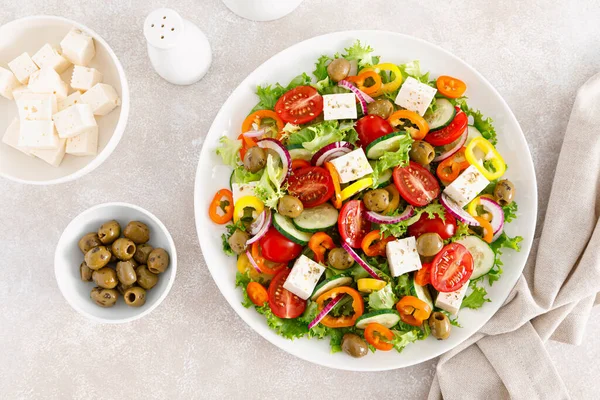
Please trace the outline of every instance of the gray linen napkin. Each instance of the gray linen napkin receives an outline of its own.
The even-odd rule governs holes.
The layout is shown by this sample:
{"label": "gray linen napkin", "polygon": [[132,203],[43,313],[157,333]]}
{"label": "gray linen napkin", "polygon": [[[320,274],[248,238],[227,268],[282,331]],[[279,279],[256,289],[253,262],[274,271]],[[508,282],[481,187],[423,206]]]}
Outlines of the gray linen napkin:
{"label": "gray linen napkin", "polygon": [[441,357],[428,399],[496,399],[500,398],[529,399],[545,398],[558,399],[570,397],[544,346],[548,339],[579,345],[600,286],[600,74],[596,74],[579,89],[569,121],[557,167],[542,234],[539,240],[534,241],[533,249],[523,273],[504,305],[482,329],[457,348]]}

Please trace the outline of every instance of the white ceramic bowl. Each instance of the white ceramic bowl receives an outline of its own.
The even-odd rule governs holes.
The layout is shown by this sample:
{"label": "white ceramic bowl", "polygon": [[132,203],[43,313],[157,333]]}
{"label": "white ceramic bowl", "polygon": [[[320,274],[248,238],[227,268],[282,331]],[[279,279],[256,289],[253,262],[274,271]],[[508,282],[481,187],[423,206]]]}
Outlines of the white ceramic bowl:
{"label": "white ceramic bowl", "polygon": [[[65,229],[59,240],[55,253],[55,274],[59,288],[67,301],[72,307],[83,315],[97,322],[110,323],[120,323],[129,322],[140,318],[152,312],[165,298],[169,292],[175,279],[177,268],[177,253],[172,237],[162,222],[154,215],[141,207],[125,203],[105,203],[93,207],[83,212],[73,219]],[[90,292],[95,285],[91,282],[83,282],[80,278],[79,267],[83,260],[83,255],[78,246],[78,241],[84,234],[97,231],[102,224],[113,219],[117,220],[123,230],[129,221],[139,221],[145,223],[150,229],[150,239],[149,244],[156,248],[163,248],[169,253],[170,263],[166,271],[159,275],[159,280],[156,286],[147,292],[147,300],[144,306],[137,308],[127,306],[120,295],[116,305],[110,308],[103,308],[96,305],[90,298]]]}
{"label": "white ceramic bowl", "polygon": [[[45,185],[63,183],[79,178],[92,171],[104,162],[114,150],[122,137],[128,120],[130,99],[127,81],[123,68],[117,57],[110,47],[98,34],[81,24],[64,18],[53,16],[32,16],[13,21],[0,27],[0,66],[7,68],[7,63],[25,51],[31,56],[46,43],[57,46],[72,27],[76,27],[92,36],[95,42],[96,54],[89,66],[98,69],[104,76],[103,82],[113,86],[121,99],[121,105],[106,116],[98,117],[99,139],[97,156],[78,157],[67,154],[59,167],[53,167],[40,159],[28,156],[8,146],[0,141],[0,176],[22,183]],[[17,113],[15,102],[0,96],[0,137],[4,135],[6,129]],[[62,76],[63,81],[69,83],[73,68],[69,68]]]}
{"label": "white ceramic bowl", "polygon": [[303,0],[222,0],[229,9],[237,15],[250,20],[257,21],[270,21],[282,18],[292,12],[301,4]]}
{"label": "white ceramic bowl", "polygon": [[[265,338],[286,351],[301,358],[322,365],[345,370],[368,371],[386,370],[408,366],[433,358],[454,348],[482,327],[504,302],[522,272],[530,250],[535,228],[537,209],[537,192],[534,168],[528,147],[518,122],[506,103],[486,79],[466,63],[444,50],[428,42],[401,34],[378,31],[346,31],[316,37],[297,44],[275,55],[250,74],[229,97],[217,115],[204,143],[197,170],[195,189],[195,210],[197,230],[203,254],[213,278],[226,299],[243,320]],[[215,153],[219,137],[225,135],[234,138],[239,135],[241,125],[248,112],[258,101],[255,91],[257,84],[280,82],[285,85],[297,74],[313,71],[315,61],[323,54],[334,54],[351,45],[356,38],[373,47],[383,62],[402,63],[420,59],[422,70],[431,72],[434,77],[444,74],[458,77],[467,83],[469,104],[493,119],[498,133],[498,149],[509,166],[506,177],[515,183],[519,208],[518,219],[507,225],[506,230],[509,235],[520,235],[524,237],[521,252],[507,251],[503,254],[504,275],[487,290],[491,301],[478,310],[462,309],[458,319],[464,328],[454,328],[449,340],[437,341],[432,338],[409,345],[399,355],[396,351],[374,353],[357,360],[343,353],[331,354],[328,340],[287,340],[275,334],[267,325],[265,318],[252,308],[245,309],[241,304],[242,296],[240,289],[235,287],[236,261],[222,252],[221,236],[225,229],[216,227],[208,217],[208,206],[217,189],[229,186],[230,170]]]}

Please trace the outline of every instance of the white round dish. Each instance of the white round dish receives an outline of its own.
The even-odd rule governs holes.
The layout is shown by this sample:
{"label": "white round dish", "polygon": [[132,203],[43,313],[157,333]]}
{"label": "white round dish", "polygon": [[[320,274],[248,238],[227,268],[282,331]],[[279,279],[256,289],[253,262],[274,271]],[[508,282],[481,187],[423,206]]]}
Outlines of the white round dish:
{"label": "white round dish", "polygon": [[[85,26],[69,19],[53,16],[32,16],[10,22],[0,27],[0,66],[6,67],[7,63],[25,51],[31,56],[46,43],[57,46],[72,27],[76,27],[93,37],[95,42],[96,54],[89,66],[98,69],[104,76],[103,82],[113,86],[121,99],[121,105],[107,115],[97,118],[99,135],[97,156],[78,157],[67,154],[59,167],[53,167],[37,157],[30,157],[8,146],[0,141],[0,176],[22,183],[41,185],[64,183],[81,177],[92,171],[104,162],[117,146],[124,132],[128,120],[130,99],[127,80],[122,66],[112,49],[98,34]],[[14,101],[0,96],[0,138],[17,113],[17,109]],[[63,81],[70,82],[72,67],[61,74]]]}
{"label": "white round dish", "polygon": [[[530,250],[535,228],[537,208],[537,191],[534,167],[528,147],[518,122],[506,103],[488,81],[470,66],[450,53],[428,42],[401,34],[378,31],[346,31],[319,36],[297,44],[275,55],[250,74],[229,97],[217,115],[204,143],[197,170],[195,186],[195,213],[197,230],[203,254],[213,278],[226,299],[243,320],[266,339],[287,352],[314,363],[343,370],[364,371],[387,370],[409,366],[428,360],[452,349],[472,335],[486,323],[502,305],[522,272]],[[265,319],[252,308],[246,309],[241,305],[242,297],[241,290],[235,287],[236,261],[222,252],[221,237],[225,229],[216,227],[209,218],[207,210],[212,197],[217,190],[228,186],[231,171],[215,153],[220,136],[238,137],[243,119],[258,100],[255,91],[257,84],[281,82],[286,85],[295,75],[313,70],[315,62],[321,54],[334,54],[350,46],[355,39],[372,46],[383,62],[402,63],[420,59],[422,71],[430,71],[433,77],[444,74],[458,77],[468,84],[469,105],[481,110],[485,115],[493,118],[499,140],[498,149],[509,166],[506,175],[517,186],[518,219],[507,225],[506,230],[509,235],[520,235],[524,237],[521,252],[507,251],[503,254],[504,273],[500,280],[487,289],[491,302],[477,310],[463,309],[458,316],[463,328],[454,328],[449,340],[439,341],[431,338],[408,345],[403,352],[377,352],[360,359],[354,359],[343,353],[331,354],[328,340],[304,339],[291,341],[279,336],[268,327]]]}
{"label": "white round dish", "polygon": [[[177,269],[177,253],[172,237],[162,222],[154,215],[141,207],[126,203],[104,203],[93,207],[83,212],[73,219],[65,229],[59,240],[55,253],[55,274],[59,288],[67,301],[74,309],[83,315],[97,322],[106,323],[124,323],[138,319],[150,313],[165,299],[173,284]],[[95,284],[81,281],[79,267],[83,260],[83,255],[78,246],[78,241],[84,234],[97,231],[102,224],[113,219],[118,221],[123,229],[129,221],[139,221],[145,223],[150,229],[150,239],[149,244],[156,248],[163,248],[169,253],[170,263],[166,271],[159,275],[159,280],[156,286],[147,292],[147,300],[144,306],[138,308],[126,306],[121,295],[116,305],[110,308],[103,308],[96,305],[90,298],[90,292]]]}
{"label": "white round dish", "polygon": [[249,20],[262,22],[267,21],[277,20],[291,13],[301,4],[303,0],[226,0],[222,0],[223,2],[231,11],[239,16]]}

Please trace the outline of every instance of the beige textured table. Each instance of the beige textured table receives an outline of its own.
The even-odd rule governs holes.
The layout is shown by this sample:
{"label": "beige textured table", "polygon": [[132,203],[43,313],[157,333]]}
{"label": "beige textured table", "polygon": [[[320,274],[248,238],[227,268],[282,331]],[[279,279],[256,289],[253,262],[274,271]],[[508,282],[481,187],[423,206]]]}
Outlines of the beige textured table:
{"label": "beige textured table", "polygon": [[[577,88],[600,68],[600,6],[597,1],[502,0],[483,6],[481,1],[413,1],[393,0],[329,1],[307,0],[290,16],[271,23],[253,23],[231,14],[219,0],[146,1],[0,0],[0,23],[35,14],[61,15],[84,23],[104,37],[113,48],[126,70],[131,90],[131,113],[126,133],[113,155],[97,170],[76,182],[52,187],[22,186],[0,179],[0,399],[172,398],[423,398],[435,371],[435,360],[402,370],[376,373],[348,373],[319,367],[289,356],[254,333],[227,305],[208,273],[198,243],[193,218],[193,184],[198,157],[204,137],[221,104],[248,73],[273,54],[297,42],[323,33],[348,29],[382,29],[411,34],[440,45],[466,61],[488,78],[510,104],[526,135],[536,164],[542,217],[564,131]],[[108,326],[94,324],[73,311],[60,294],[53,273],[53,251],[62,230],[75,215],[93,205],[108,201],[126,201],[145,207],[160,217],[170,230],[179,250],[179,273],[169,297],[150,316],[128,325]],[[201,27],[213,45],[214,63],[204,80],[190,87],[175,87],[157,77],[149,64],[141,28],[145,17],[152,9],[162,6],[172,7]],[[596,309],[581,347],[549,343],[550,353],[574,398],[591,398],[599,392],[600,314]]]}

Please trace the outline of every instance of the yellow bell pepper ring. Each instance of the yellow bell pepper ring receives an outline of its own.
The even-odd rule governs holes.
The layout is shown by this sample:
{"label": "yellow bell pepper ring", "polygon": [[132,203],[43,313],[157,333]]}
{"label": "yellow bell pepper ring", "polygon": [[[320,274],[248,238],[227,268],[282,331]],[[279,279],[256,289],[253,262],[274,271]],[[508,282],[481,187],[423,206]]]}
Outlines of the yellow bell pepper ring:
{"label": "yellow bell pepper ring", "polygon": [[491,181],[498,179],[506,172],[506,165],[503,159],[492,144],[489,141],[482,137],[475,137],[467,146],[465,152],[465,157],[468,162],[479,170],[483,174],[485,178]]}
{"label": "yellow bell pepper ring", "polygon": [[365,68],[360,70],[360,73],[371,71],[378,73],[381,71],[387,71],[391,72],[394,76],[394,80],[381,85],[381,87],[375,92],[370,95],[373,97],[377,97],[383,94],[393,92],[398,89],[401,85],[403,80],[401,72],[398,66],[394,64],[390,63],[382,63]]}
{"label": "yellow bell pepper ring", "polygon": [[341,191],[341,200],[344,201],[349,198],[361,191],[370,187],[373,183],[372,177],[367,177],[359,180],[353,183],[345,188]]}
{"label": "yellow bell pepper ring", "polygon": [[480,204],[480,199],[482,198],[486,198],[494,200],[494,197],[490,195],[484,194],[482,195],[477,197],[470,202],[467,207],[467,212],[471,215],[475,217],[477,217],[481,216],[482,218],[487,219],[489,215],[489,213],[485,213],[482,215],[479,214],[477,208]]}
{"label": "yellow bell pepper ring", "polygon": [[357,286],[359,291],[365,293],[369,293],[383,289],[386,286],[387,282],[382,280],[370,278],[362,278],[357,280]]}
{"label": "yellow bell pepper ring", "polygon": [[255,196],[244,196],[237,200],[234,207],[234,213],[233,218],[234,222],[238,222],[244,215],[244,209],[249,208],[255,209],[253,213],[255,218],[263,212],[264,208],[264,203]]}

